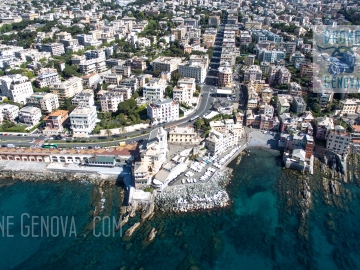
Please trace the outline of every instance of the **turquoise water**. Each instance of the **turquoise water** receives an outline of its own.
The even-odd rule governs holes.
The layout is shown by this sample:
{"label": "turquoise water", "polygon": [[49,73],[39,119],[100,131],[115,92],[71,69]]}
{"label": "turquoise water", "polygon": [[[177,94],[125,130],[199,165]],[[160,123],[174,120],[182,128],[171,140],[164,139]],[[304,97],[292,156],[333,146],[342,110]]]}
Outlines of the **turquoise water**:
{"label": "turquoise water", "polygon": [[[314,190],[312,207],[309,218],[309,230],[307,239],[298,235],[300,211],[297,206],[287,207],[287,201],[280,190],[284,183],[289,183],[297,177],[301,179],[301,174],[290,175],[282,167],[279,153],[275,151],[253,149],[250,156],[245,156],[239,165],[231,164],[234,169],[234,177],[228,189],[233,202],[229,208],[195,213],[183,213],[177,214],[157,212],[154,218],[143,223],[128,241],[123,241],[119,231],[113,232],[108,220],[100,221],[95,228],[95,234],[104,234],[99,237],[94,237],[93,224],[93,212],[103,192],[106,199],[100,217],[108,216],[118,218],[121,198],[121,187],[105,187],[101,190],[97,187],[84,183],[60,183],[46,182],[38,183],[16,182],[0,188],[0,217],[15,216],[9,232],[0,231],[5,234],[0,241],[0,269],[118,269],[122,267],[126,269],[211,269],[355,269],[360,267],[360,234],[356,226],[360,223],[360,212],[359,208],[360,196],[359,189],[353,184],[345,184],[351,192],[351,200],[343,198],[341,207],[324,204],[322,190]],[[21,216],[24,212],[32,216],[52,216],[73,217],[76,224],[76,237],[67,226],[65,237],[22,237]],[[153,226],[158,232],[154,241],[149,243],[145,240]],[[139,215],[129,220],[124,230],[139,220]],[[34,234],[41,234],[39,227],[35,227]],[[330,226],[329,220],[334,222],[334,227]],[[6,238],[6,233],[15,236]],[[104,237],[110,232],[115,235]],[[29,220],[25,219],[24,223],[30,224]]]}

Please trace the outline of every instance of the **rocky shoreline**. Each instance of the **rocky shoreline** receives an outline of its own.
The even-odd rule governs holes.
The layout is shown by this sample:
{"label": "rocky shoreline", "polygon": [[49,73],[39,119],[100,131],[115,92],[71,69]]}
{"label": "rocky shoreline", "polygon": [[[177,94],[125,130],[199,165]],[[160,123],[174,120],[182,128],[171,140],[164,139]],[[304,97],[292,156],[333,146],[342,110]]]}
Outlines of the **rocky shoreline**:
{"label": "rocky shoreline", "polygon": [[104,181],[115,182],[117,179],[117,177],[108,176],[104,176],[93,172],[85,173],[63,172],[53,172],[45,170],[37,172],[31,171],[32,172],[22,171],[0,171],[0,180],[16,180],[24,182],[27,181],[35,182],[42,181],[84,181],[96,185],[101,185]]}
{"label": "rocky shoreline", "polygon": [[193,185],[175,186],[168,187],[155,197],[155,205],[158,210],[163,211],[186,212],[191,211],[202,210],[225,207],[229,205],[230,201],[229,195],[226,191],[226,187],[230,182],[232,178],[232,169],[228,168],[217,171],[207,183],[198,183]]}

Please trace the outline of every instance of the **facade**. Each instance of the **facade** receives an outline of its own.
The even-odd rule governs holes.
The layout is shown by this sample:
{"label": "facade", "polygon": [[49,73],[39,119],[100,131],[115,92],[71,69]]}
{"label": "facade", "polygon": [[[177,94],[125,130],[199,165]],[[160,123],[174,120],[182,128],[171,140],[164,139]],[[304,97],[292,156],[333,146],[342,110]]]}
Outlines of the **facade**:
{"label": "facade", "polygon": [[155,79],[150,80],[150,82],[144,85],[143,88],[143,97],[147,99],[148,100],[152,100],[163,99],[165,90],[168,84],[167,84],[166,80],[162,79],[155,78]]}
{"label": "facade", "polygon": [[225,66],[221,66],[218,70],[218,86],[221,87],[232,87],[233,85],[233,73],[231,67]]}
{"label": "facade", "polygon": [[299,115],[300,114],[304,113],[306,109],[306,105],[307,106],[303,98],[301,97],[294,97],[292,105],[292,111]]}
{"label": "facade", "polygon": [[17,74],[15,75],[11,75],[0,77],[0,87],[2,95],[6,96],[7,97],[11,100],[18,103],[22,104],[26,104],[26,98],[32,95],[33,93],[33,89],[31,83],[28,78],[28,77]]}
{"label": "facade", "polygon": [[131,67],[129,66],[116,66],[112,68],[112,73],[117,74],[115,75],[120,75],[124,77],[130,77],[131,75]]}
{"label": "facade", "polygon": [[80,105],[71,112],[69,116],[71,125],[71,128],[73,132],[73,136],[76,137],[87,137],[94,129],[96,125],[97,119],[97,115],[96,106],[84,106]]}
{"label": "facade", "polygon": [[276,83],[280,85],[284,84],[288,84],[290,83],[291,75],[290,71],[286,68],[282,66],[270,66],[269,73],[269,84],[274,84]]}
{"label": "facade", "polygon": [[200,62],[189,62],[181,64],[178,67],[178,73],[179,73],[184,77],[194,78],[197,84],[198,83],[202,83],[205,81],[207,69],[205,64]]}
{"label": "facade", "polygon": [[245,83],[251,81],[261,81],[262,79],[262,72],[259,66],[257,65],[250,65],[244,72],[244,81]]}
{"label": "facade", "polygon": [[68,111],[66,110],[58,110],[51,113],[47,116],[44,119],[45,123],[45,127],[43,131],[43,134],[50,135],[57,135],[63,132],[64,131],[63,126],[64,124],[67,120],[69,116],[68,115]]}
{"label": "facade", "polygon": [[73,77],[63,82],[53,84],[50,88],[50,92],[57,95],[58,97],[59,103],[62,104],[65,100],[65,99],[73,97],[75,95],[83,90],[82,79],[77,77]]}
{"label": "facade", "polygon": [[55,83],[59,83],[60,81],[60,79],[57,73],[56,72],[52,72],[50,73],[44,73],[39,76],[36,80],[35,82],[37,86],[38,87],[40,88],[47,87]]}
{"label": "facade", "polygon": [[26,99],[26,103],[29,105],[32,105],[40,108],[43,112],[48,113],[50,113],[58,108],[59,106],[58,96],[56,94],[48,93],[40,92],[42,93],[35,93]]}
{"label": "facade", "polygon": [[171,72],[177,70],[182,61],[181,58],[177,57],[159,57],[153,61],[153,69],[156,70]]}
{"label": "facade", "polygon": [[140,156],[140,160],[135,161],[134,165],[132,169],[133,173],[132,174],[134,178],[136,184],[150,184],[151,178],[160,170],[162,165],[166,162],[167,153],[168,151],[167,132],[161,127],[151,131],[147,140],[144,140],[143,144],[139,148]]}
{"label": "facade", "polygon": [[30,106],[26,106],[19,110],[19,121],[29,126],[33,126],[39,123],[41,118],[41,111],[39,108]]}
{"label": "facade", "polygon": [[61,43],[51,43],[47,44],[42,44],[41,49],[41,51],[45,52],[49,52],[53,55],[59,56],[66,53],[65,52],[64,45]]}
{"label": "facade", "polygon": [[205,146],[212,156],[219,155],[230,149],[235,147],[238,143],[238,135],[236,132],[229,130],[231,131],[226,131],[222,133],[219,133],[221,132],[215,130],[211,130],[208,138],[206,138],[205,142]]}
{"label": "facade", "polygon": [[356,101],[355,100],[347,99],[346,100],[342,100],[339,102],[341,113],[341,115],[348,114],[355,114],[358,106]]}
{"label": "facade", "polygon": [[179,144],[199,144],[200,142],[200,138],[197,133],[194,129],[193,127],[180,127],[176,126],[169,131],[169,138],[168,142],[170,143]]}
{"label": "facade", "polygon": [[74,105],[93,106],[95,103],[94,98],[94,94],[92,90],[91,89],[87,90],[83,90],[82,92],[77,93],[71,101],[73,105]]}
{"label": "facade", "polygon": [[178,82],[176,87],[173,88],[173,100],[175,101],[187,103],[189,104],[190,103],[194,93],[196,89],[195,79],[193,78],[181,78]]}
{"label": "facade", "polygon": [[0,104],[0,113],[2,116],[2,120],[6,120],[11,122],[15,122],[15,119],[18,118],[19,112],[19,107],[15,105],[8,104],[2,103],[4,104]]}
{"label": "facade", "polygon": [[122,75],[112,74],[107,74],[102,76],[104,81],[106,84],[110,84],[119,85],[122,79]]}
{"label": "facade", "polygon": [[120,102],[124,101],[124,97],[122,93],[115,91],[109,91],[111,92],[107,92],[99,96],[99,98],[101,106],[101,110],[104,112],[115,112],[118,110],[118,106]]}
{"label": "facade", "polygon": [[316,118],[316,125],[315,123],[316,129],[316,133],[315,137],[320,140],[325,140],[327,139],[330,132],[333,131],[334,131],[334,123],[332,118],[326,117]]}
{"label": "facade", "polygon": [[350,134],[346,133],[345,129],[341,126],[335,126],[335,130],[334,131],[329,133],[326,144],[326,149],[327,149],[336,153],[336,154],[343,155],[347,153],[348,148],[350,141],[351,143],[351,138]]}
{"label": "facade", "polygon": [[171,99],[165,99],[161,100],[155,101],[147,105],[147,116],[154,121],[161,123],[169,122],[177,120],[179,117],[179,104],[175,102]]}
{"label": "facade", "polygon": [[286,98],[280,97],[279,97],[277,102],[277,106],[278,114],[280,115],[284,113],[288,113],[290,110],[290,104]]}

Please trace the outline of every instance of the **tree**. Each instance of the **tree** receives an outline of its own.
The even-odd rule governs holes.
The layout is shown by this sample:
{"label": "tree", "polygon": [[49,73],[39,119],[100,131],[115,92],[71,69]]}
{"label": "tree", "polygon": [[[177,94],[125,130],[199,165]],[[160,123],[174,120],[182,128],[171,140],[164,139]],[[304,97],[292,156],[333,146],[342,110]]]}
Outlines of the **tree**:
{"label": "tree", "polygon": [[172,80],[174,85],[176,85],[178,81],[182,76],[180,73],[176,72],[175,71],[172,75]]}
{"label": "tree", "polygon": [[173,87],[171,86],[167,86],[165,90],[165,96],[171,98],[173,97]]}
{"label": "tree", "polygon": [[321,111],[321,107],[318,103],[314,103],[313,106],[313,111],[316,113],[320,113]]}
{"label": "tree", "polygon": [[201,86],[200,85],[196,85],[196,89],[197,91],[201,91]]}
{"label": "tree", "polygon": [[63,71],[63,73],[64,77],[69,78],[75,76],[77,76],[78,75],[77,68],[75,65],[66,65]]}
{"label": "tree", "polygon": [[112,131],[109,129],[108,130],[107,128],[106,133],[109,138],[112,134]]}
{"label": "tree", "polygon": [[134,94],[132,96],[133,99],[135,99],[139,98],[139,94],[136,92],[134,92]]}

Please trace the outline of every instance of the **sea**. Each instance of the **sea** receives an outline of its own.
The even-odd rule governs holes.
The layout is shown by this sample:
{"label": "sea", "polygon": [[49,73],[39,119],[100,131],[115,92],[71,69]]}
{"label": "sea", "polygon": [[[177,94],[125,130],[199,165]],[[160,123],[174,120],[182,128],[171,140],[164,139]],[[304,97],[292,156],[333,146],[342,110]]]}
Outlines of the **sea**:
{"label": "sea", "polygon": [[[245,154],[238,165],[235,160],[229,165],[233,170],[233,178],[227,189],[232,201],[227,208],[200,212],[174,213],[156,212],[152,219],[144,221],[131,237],[124,237],[124,232],[133,224],[140,221],[140,214],[131,219],[120,231],[113,226],[120,217],[120,206],[123,199],[122,186],[97,187],[85,182],[23,182],[11,180],[0,182],[0,269],[193,269],[328,269],[360,269],[360,187],[354,182],[341,184],[342,191],[339,195],[328,194],[322,184],[322,176],[319,171],[312,176],[305,176],[297,171],[283,169],[280,153],[274,150],[252,148],[249,154]],[[300,186],[305,177],[310,181],[312,203],[310,209],[304,209]],[[153,227],[157,232],[155,239],[149,242],[147,238]],[[301,214],[304,210],[306,218]]]}

